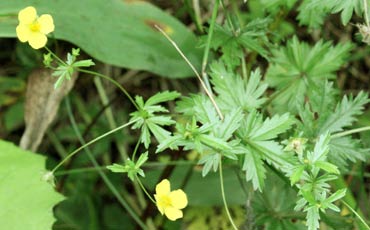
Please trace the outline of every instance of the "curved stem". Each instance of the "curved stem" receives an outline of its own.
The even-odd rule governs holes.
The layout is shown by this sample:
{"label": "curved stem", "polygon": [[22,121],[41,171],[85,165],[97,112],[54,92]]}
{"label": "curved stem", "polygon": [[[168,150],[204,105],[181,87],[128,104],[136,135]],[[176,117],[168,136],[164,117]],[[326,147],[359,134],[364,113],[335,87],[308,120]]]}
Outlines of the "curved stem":
{"label": "curved stem", "polygon": [[143,134],[140,134],[140,136],[135,146],[132,156],[132,160],[134,161],[135,160],[135,156],[137,152],[138,148],[140,144],[141,136]]}
{"label": "curved stem", "polygon": [[46,46],[44,48],[59,62],[64,65],[68,65],[61,59],[53,52]]}
{"label": "curved stem", "polygon": [[80,142],[83,146],[85,149],[86,153],[93,165],[97,170],[104,182],[114,195],[122,206],[125,208],[137,224],[143,229],[147,230],[148,228],[145,224],[134,211],[127,202],[121,195],[119,192],[100,167],[100,166],[93,156],[93,155],[88,147],[79,130],[75,121],[68,98],[68,96],[66,101],[68,114],[73,128]]}
{"label": "curved stem", "polygon": [[103,74],[93,71],[83,69],[79,68],[75,69],[80,72],[86,73],[91,75],[100,77],[109,81],[112,83],[121,90],[130,101],[135,107],[138,111],[140,109],[134,100],[126,90],[123,86],[113,79]]}
{"label": "curved stem", "polygon": [[359,128],[346,131],[334,134],[330,137],[334,138],[338,138],[341,137],[355,133],[364,132],[364,131],[368,131],[370,130],[370,126],[365,126],[367,127],[363,127]]}
{"label": "curved stem", "polygon": [[137,181],[138,181],[138,183],[144,192],[153,203],[156,204],[156,202],[148,192],[137,175],[135,176]]}
{"label": "curved stem", "polygon": [[341,201],[342,203],[356,215],[356,216],[367,229],[370,230],[370,227],[369,226],[363,218],[352,208],[349,204],[342,200]]}
{"label": "curved stem", "polygon": [[231,223],[234,230],[238,230],[238,229],[235,224],[233,220],[229,211],[228,207],[224,190],[223,176],[222,163],[222,159],[220,159],[219,164],[219,172],[220,180],[221,192],[224,205],[228,218],[230,222]]}
{"label": "curved stem", "polygon": [[138,121],[140,119],[135,119],[116,128],[94,139],[80,147],[71,153],[65,158],[56,166],[54,168],[51,172],[53,173],[62,165],[68,160],[80,151],[86,147],[109,135],[130,125]]}
{"label": "curved stem", "polygon": [[202,87],[207,95],[211,101],[211,102],[215,108],[221,120],[225,119],[213,96],[212,92],[209,90],[208,89],[205,83],[195,68],[187,58],[177,45],[166,33],[166,32],[161,29],[158,25],[154,25],[156,29],[160,31],[165,37],[174,47],[185,61],[188,64],[195,74],[200,82]]}

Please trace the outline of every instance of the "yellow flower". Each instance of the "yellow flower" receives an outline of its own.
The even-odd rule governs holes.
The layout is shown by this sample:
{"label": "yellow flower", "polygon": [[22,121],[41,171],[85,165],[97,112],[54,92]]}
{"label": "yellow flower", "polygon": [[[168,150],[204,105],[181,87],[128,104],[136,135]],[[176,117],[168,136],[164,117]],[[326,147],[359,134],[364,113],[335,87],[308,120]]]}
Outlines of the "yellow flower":
{"label": "yellow flower", "polygon": [[161,214],[165,214],[167,218],[173,221],[175,220],[183,217],[183,212],[179,209],[182,209],[186,207],[188,202],[186,194],[180,189],[172,191],[170,191],[170,183],[167,179],[163,179],[156,187],[156,194],[154,195],[156,202],[157,207]]}
{"label": "yellow flower", "polygon": [[37,49],[44,47],[46,45],[47,39],[46,35],[54,30],[54,25],[52,16],[48,14],[44,14],[38,17],[35,7],[30,6],[21,10],[18,14],[19,24],[16,28],[17,38],[22,42],[28,42],[32,48]]}

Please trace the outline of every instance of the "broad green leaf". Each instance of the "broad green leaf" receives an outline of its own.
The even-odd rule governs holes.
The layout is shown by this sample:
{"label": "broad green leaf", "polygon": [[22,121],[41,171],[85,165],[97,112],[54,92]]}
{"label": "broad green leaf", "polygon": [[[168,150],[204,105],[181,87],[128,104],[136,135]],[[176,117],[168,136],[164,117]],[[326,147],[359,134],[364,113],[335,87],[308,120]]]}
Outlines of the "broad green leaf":
{"label": "broad green leaf", "polygon": [[18,23],[17,18],[18,11],[30,5],[34,6],[38,11],[39,15],[47,13],[53,16],[55,27],[54,35],[57,39],[66,40],[76,45],[95,58],[106,63],[132,69],[147,70],[163,76],[172,77],[186,77],[194,75],[190,68],[171,44],[154,26],[158,24],[178,45],[184,53],[196,67],[200,67],[201,50],[195,48],[196,44],[196,37],[182,24],[177,20],[146,1],[96,0],[60,1],[36,0],[28,3],[23,0],[13,0],[11,1],[0,1],[0,15],[4,15],[0,21],[0,37],[16,37],[15,29]]}
{"label": "broad green leaf", "polygon": [[10,143],[0,140],[0,202],[1,206],[0,211],[0,223],[1,229],[14,230],[21,230],[25,229],[30,230],[51,229],[55,219],[53,215],[53,207],[63,199],[63,196],[55,191],[51,183],[48,183],[45,179],[53,179],[52,177],[48,178],[42,176],[53,176],[46,173],[45,165],[46,157],[23,150]]}

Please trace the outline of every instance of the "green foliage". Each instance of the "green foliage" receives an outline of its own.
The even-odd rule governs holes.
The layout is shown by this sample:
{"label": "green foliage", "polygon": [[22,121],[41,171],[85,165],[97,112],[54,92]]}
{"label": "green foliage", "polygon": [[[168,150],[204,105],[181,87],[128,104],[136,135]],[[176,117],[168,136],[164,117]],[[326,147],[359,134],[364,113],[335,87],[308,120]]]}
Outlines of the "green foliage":
{"label": "green foliage", "polygon": [[[109,0],[109,3],[98,0],[85,0],[65,2],[42,0],[31,2],[35,8],[40,9],[40,14],[47,13],[54,17],[55,30],[54,34],[57,39],[68,41],[79,47],[93,57],[106,63],[127,68],[146,70],[168,77],[177,78],[192,76],[192,71],[172,46],[154,26],[156,24],[166,31],[189,57],[192,63],[199,68],[201,55],[200,50],[195,48],[196,38],[185,26],[176,19],[148,2],[138,1],[125,1]],[[16,37],[15,28],[17,24],[17,16],[18,11],[32,4],[23,0],[0,1],[1,15],[14,15],[14,17],[4,17],[0,22],[0,37]]]}
{"label": "green foliage", "polygon": [[[108,85],[96,84],[101,101],[97,99],[86,78],[76,81],[77,90],[83,84],[84,94],[74,93],[72,104],[80,109],[76,120],[94,157],[109,170],[109,179],[96,164],[90,169],[90,159],[74,151],[79,146],[72,128],[64,126],[63,108],[41,148],[50,150],[50,164],[54,165],[59,158],[67,159],[64,171],[58,171],[58,187],[70,198],[55,209],[59,222],[55,225],[55,229],[118,229],[127,224],[133,229],[149,224],[148,228],[188,229],[231,228],[232,217],[239,228],[275,230],[316,230],[322,228],[330,230],[361,228],[358,219],[366,216],[367,194],[363,181],[369,153],[367,136],[354,134],[369,130],[368,111],[363,115],[369,101],[368,94],[358,89],[366,80],[366,54],[369,48],[350,37],[354,34],[350,21],[354,14],[364,17],[362,24],[357,25],[365,43],[370,36],[363,0],[283,0],[215,1],[214,11],[206,4],[186,1],[183,6],[173,6],[168,1],[168,9],[191,25],[190,18],[195,21],[197,33],[207,32],[209,36],[202,36],[200,45],[205,47],[201,86],[206,93],[195,90],[198,82],[162,79],[135,81],[148,73],[118,69],[115,65],[140,70],[148,70],[163,76],[180,77],[191,76],[190,69],[171,45],[175,43],[198,69],[200,61],[195,36],[176,20],[149,4],[141,1],[110,1],[104,4],[96,0],[90,1],[87,8],[85,1],[65,3],[40,1],[34,1],[39,12],[53,14],[56,26],[55,37],[72,42],[103,63],[93,67],[113,75],[111,77],[80,68],[93,66],[92,59],[78,61],[79,49],[72,49],[65,62],[50,51],[44,55],[44,64],[53,69],[57,87],[79,70],[110,81],[128,97],[135,109],[120,101],[116,91]],[[157,197],[152,197],[158,182],[165,178],[171,181],[171,187],[184,187],[190,208],[184,210],[184,221],[170,222],[155,213],[144,199],[146,194],[156,204]],[[15,14],[25,4],[19,0],[1,4],[0,36],[14,36]],[[14,139],[22,125],[18,108],[12,110],[5,107],[4,132],[0,121],[0,134]],[[12,100],[0,101],[0,105],[12,106],[24,89],[19,81],[6,77],[0,79],[0,96],[9,94]],[[16,56],[22,64],[28,62],[24,45],[17,43],[18,50]],[[37,174],[34,169],[30,174],[16,177],[14,182],[4,177],[5,184],[17,184],[24,179]],[[39,183],[55,183],[53,172],[43,174]],[[27,169],[32,160],[17,156],[16,163]],[[346,201],[358,217],[347,215],[348,208],[341,206],[340,200]],[[14,209],[11,202],[0,196],[10,208],[4,210],[6,219]],[[130,125],[132,129],[111,135],[113,131],[100,135],[108,129],[120,130]],[[138,95],[131,97],[128,93],[144,91],[153,96],[148,98]],[[100,181],[98,172],[118,201],[114,200]],[[210,13],[209,29],[201,27],[206,25],[202,12]],[[155,26],[162,28],[174,42],[165,39]],[[13,161],[6,159],[0,169],[12,167]],[[121,173],[126,173],[129,179],[122,183]],[[338,14],[330,22],[326,19],[329,14]],[[20,207],[19,201],[10,199],[16,208]],[[33,63],[32,67],[38,65],[35,51]],[[229,206],[230,213],[221,208],[215,206]],[[244,212],[239,208],[230,208],[236,205],[243,205]],[[67,43],[58,43],[62,51]],[[7,171],[1,175],[12,175],[16,173]],[[358,126],[368,126],[360,129],[352,129]]]}
{"label": "green foliage", "polygon": [[113,172],[118,173],[127,173],[129,178],[132,180],[130,181],[134,181],[136,176],[138,174],[143,177],[145,177],[145,174],[141,167],[148,159],[148,152],[147,152],[140,154],[140,155],[136,163],[129,159],[128,158],[124,165],[114,164],[106,167]]}
{"label": "green foliage", "polygon": [[344,26],[348,23],[352,17],[354,11],[359,17],[363,12],[363,8],[364,8],[362,0],[328,0],[324,1],[318,0],[305,0],[299,8],[299,12],[298,19],[302,25],[307,25],[314,28],[318,27],[322,25],[326,16],[331,13],[332,14],[339,13],[340,11],[341,20]]}
{"label": "green foliage", "polygon": [[227,111],[231,110],[235,108],[242,108],[244,112],[248,112],[254,109],[258,109],[267,100],[263,96],[267,88],[267,84],[261,83],[261,74],[259,70],[253,71],[250,75],[248,79],[242,79],[239,75],[235,74],[231,71],[226,69],[225,65],[221,62],[215,62],[210,66],[211,70],[212,84],[214,85],[214,89],[218,95],[218,99],[217,101],[222,108]]}
{"label": "green foliage", "polygon": [[256,52],[266,58],[267,58],[267,54],[266,45],[268,45],[268,40],[266,35],[268,24],[272,21],[267,18],[265,19],[256,19],[250,22],[241,28],[237,28],[233,25],[227,24],[221,26],[217,24],[215,26],[214,33],[214,37],[211,42],[211,47],[215,50],[220,49],[222,53],[221,60],[223,60],[229,67],[233,68],[239,66],[241,62],[243,55],[243,49],[245,49],[252,52]]}
{"label": "green foliage", "polygon": [[330,42],[319,41],[312,48],[306,43],[298,41],[297,37],[295,37],[288,41],[286,47],[282,47],[277,49],[272,50],[273,58],[266,74],[266,79],[270,86],[278,88],[274,102],[280,111],[297,111],[297,107],[301,106],[304,102],[304,98],[307,94],[307,89],[312,89],[319,88],[321,82],[334,77],[334,72],[338,70],[344,63],[349,54],[349,52],[352,47],[350,43],[340,44],[333,47]]}
{"label": "green foliage", "polygon": [[165,140],[172,134],[161,126],[167,126],[175,123],[170,116],[166,116],[155,114],[160,113],[169,112],[164,107],[157,104],[168,101],[176,99],[180,94],[176,92],[170,92],[166,91],[164,92],[160,92],[153,96],[148,99],[145,103],[141,96],[136,96],[135,101],[138,107],[138,111],[136,111],[130,114],[131,118],[130,122],[131,121],[137,120],[132,127],[134,129],[141,129],[141,137],[140,139],[146,148],[148,148],[151,141],[151,134],[155,135],[154,136],[160,143]]}
{"label": "green foliage", "polygon": [[327,117],[324,122],[320,123],[320,128],[318,132],[319,133],[329,132],[332,133],[336,132],[343,131],[344,128],[349,126],[353,124],[353,122],[357,120],[355,116],[363,113],[364,105],[368,103],[369,99],[367,94],[361,91],[354,99],[352,95],[347,98],[347,96],[344,96],[341,102],[337,104],[335,109],[332,114]]}
{"label": "green foliage", "polygon": [[306,217],[308,229],[311,230],[315,230],[319,228],[320,212],[318,211],[325,213],[326,209],[330,209],[339,213],[340,210],[333,202],[345,196],[346,189],[339,190],[328,196],[330,192],[330,186],[329,182],[334,180],[338,177],[336,175],[340,173],[336,165],[328,162],[327,157],[330,149],[329,147],[330,137],[329,133],[324,135],[321,135],[311,150],[306,150],[302,156],[291,156],[290,161],[293,162],[289,169],[286,164],[284,169],[286,174],[290,175],[291,184],[296,185],[299,190],[298,194],[301,198],[297,202],[295,209],[297,211],[302,209],[307,213]]}
{"label": "green foliage", "polygon": [[[79,68],[84,67],[89,67],[95,65],[95,64],[91,59],[76,61],[76,60],[79,55],[80,49],[76,48],[78,49],[72,49],[72,53],[67,53],[67,60],[64,62],[59,63],[52,75],[53,76],[58,78],[54,84],[54,88],[56,89],[61,86],[61,85],[65,79],[70,80],[71,80],[72,77],[74,72]],[[52,62],[51,53],[47,53],[49,54],[44,55],[44,63],[46,67],[52,68],[51,63]]]}
{"label": "green foliage", "polygon": [[1,174],[0,199],[1,206],[0,215],[0,222],[1,228],[12,230],[17,230],[26,228],[32,230],[47,229],[51,229],[52,225],[55,220],[52,210],[55,205],[65,198],[55,191],[51,183],[54,183],[52,174],[46,173],[45,164],[46,158],[40,155],[20,149],[12,144],[4,141],[0,141],[0,176]]}
{"label": "green foliage", "polygon": [[246,180],[252,180],[254,189],[262,190],[264,186],[265,172],[263,159],[269,163],[273,164],[277,167],[281,167],[288,163],[284,158],[282,148],[276,141],[272,140],[279,134],[284,132],[289,129],[294,122],[287,113],[281,116],[276,115],[270,119],[268,118],[263,121],[263,116],[255,111],[252,111],[242,123],[241,127],[238,130],[236,135],[242,140],[245,155],[243,168],[246,172]]}

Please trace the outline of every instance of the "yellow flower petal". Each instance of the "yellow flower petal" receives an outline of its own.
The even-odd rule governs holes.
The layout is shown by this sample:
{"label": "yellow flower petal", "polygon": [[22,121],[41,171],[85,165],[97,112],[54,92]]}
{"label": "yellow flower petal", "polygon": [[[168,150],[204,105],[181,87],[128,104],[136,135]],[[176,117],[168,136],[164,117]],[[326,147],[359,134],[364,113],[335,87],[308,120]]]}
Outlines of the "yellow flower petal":
{"label": "yellow flower petal", "polygon": [[160,201],[158,196],[156,195],[154,195],[156,201],[156,205],[161,214],[163,215],[164,213],[165,208],[163,202]]}
{"label": "yellow flower petal", "polygon": [[31,6],[30,6],[23,9],[19,12],[18,17],[20,24],[29,24],[36,20],[37,16],[37,13],[35,8]]}
{"label": "yellow flower petal", "polygon": [[47,37],[43,34],[39,32],[35,32],[30,34],[28,42],[32,48],[37,49],[41,48],[45,46],[47,42]]}
{"label": "yellow flower petal", "polygon": [[171,207],[169,207],[165,209],[165,214],[168,219],[172,221],[176,221],[175,220],[183,217],[183,214],[181,210]]}
{"label": "yellow flower petal", "polygon": [[172,191],[169,195],[170,199],[172,202],[172,206],[178,209],[182,209],[186,207],[188,203],[187,197],[183,190],[180,189]]}
{"label": "yellow flower petal", "polygon": [[156,190],[156,194],[160,196],[169,194],[170,192],[170,182],[166,179],[162,180],[158,185],[157,183]]}
{"label": "yellow flower petal", "polygon": [[30,34],[30,30],[28,26],[23,24],[16,26],[16,32],[18,39],[22,42],[27,42],[29,38]]}
{"label": "yellow flower petal", "polygon": [[39,24],[40,22],[40,31],[45,34],[47,34],[54,31],[54,25],[52,16],[48,14],[42,14],[37,20]]}

